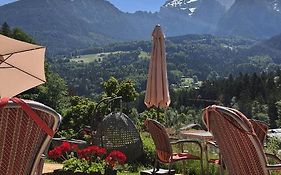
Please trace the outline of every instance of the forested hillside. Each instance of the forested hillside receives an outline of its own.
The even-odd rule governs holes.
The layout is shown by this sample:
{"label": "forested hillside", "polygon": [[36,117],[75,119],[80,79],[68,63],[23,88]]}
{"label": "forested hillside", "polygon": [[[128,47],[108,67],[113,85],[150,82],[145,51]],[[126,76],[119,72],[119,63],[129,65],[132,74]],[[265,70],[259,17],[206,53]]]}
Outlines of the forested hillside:
{"label": "forested hillside", "polygon": [[[250,39],[234,37],[218,37],[210,35],[186,35],[186,36],[166,38],[166,43],[168,70],[169,83],[179,87],[186,78],[196,77],[199,80],[214,80],[226,77],[231,73],[234,77],[240,73],[259,73],[263,71],[274,71],[280,67],[281,55],[281,49],[270,47],[264,47],[266,42],[271,42],[271,40],[265,41],[259,41]],[[64,77],[73,91],[79,95],[93,96],[100,92],[100,83],[111,76],[121,79],[130,78],[136,82],[138,91],[144,90],[145,86],[151,47],[151,42],[141,41],[139,42],[130,42],[113,44],[103,47],[98,47],[81,50],[73,52],[71,57],[53,60],[54,64],[53,69],[58,72]]]}
{"label": "forested hillside", "polygon": [[[181,121],[177,116],[181,116],[185,119],[200,121],[198,118],[200,111],[195,112],[195,110],[201,109],[211,104],[216,103],[234,107],[240,110],[249,117],[259,119],[268,122],[272,128],[280,126],[280,121],[279,116],[281,113],[280,75],[281,51],[279,47],[281,42],[280,36],[276,36],[268,40],[259,41],[251,39],[235,37],[218,37],[210,35],[187,35],[185,36],[166,38],[166,44],[168,71],[168,76],[172,101],[170,115],[171,120]],[[69,90],[72,95],[80,95],[96,99],[103,91],[101,84],[112,76],[120,80],[127,79],[132,80],[136,86],[136,90],[140,95],[133,106],[140,112],[146,109],[143,103],[143,91],[145,90],[151,46],[151,42],[139,41],[114,44],[103,47],[90,48],[73,52],[71,57],[66,57],[63,59],[52,59],[52,68],[68,81]]]}
{"label": "forested hillside", "polygon": [[[280,56],[280,36],[276,36],[268,40],[262,41],[251,40],[243,38],[217,37],[209,35],[186,35],[188,36],[166,38],[168,63],[168,73],[170,85],[171,104],[169,109],[166,113],[167,117],[160,111],[161,120],[165,121],[169,126],[192,122],[200,122],[201,109],[215,103],[233,107],[238,109],[249,117],[265,121],[272,127],[281,127],[281,96],[280,89],[281,85]],[[113,44],[103,48],[92,48],[75,51],[72,57],[58,58],[47,58],[52,70],[50,71],[48,63],[46,67],[47,83],[24,93],[19,97],[37,100],[59,111],[64,111],[64,127],[72,126],[76,130],[92,116],[94,104],[93,102],[107,96],[121,95],[126,103],[123,111],[141,125],[146,117],[155,117],[155,110],[147,111],[143,101],[148,66],[150,55],[151,42],[130,42],[119,44]],[[0,33],[25,41],[34,42],[32,38],[17,28],[9,29],[8,25],[3,23]],[[66,82],[53,72],[55,71],[62,75]],[[81,95],[89,98],[78,97],[74,95]],[[203,64],[206,69],[201,69]]]}

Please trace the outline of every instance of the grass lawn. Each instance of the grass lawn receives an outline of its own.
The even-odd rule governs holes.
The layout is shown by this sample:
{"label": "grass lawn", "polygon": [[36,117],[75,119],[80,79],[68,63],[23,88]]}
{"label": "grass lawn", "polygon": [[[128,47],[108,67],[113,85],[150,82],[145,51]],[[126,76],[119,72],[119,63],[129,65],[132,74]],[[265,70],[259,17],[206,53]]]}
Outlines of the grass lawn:
{"label": "grass lawn", "polygon": [[141,51],[139,55],[139,58],[144,59],[150,59],[150,57],[149,53],[142,51]]}
{"label": "grass lawn", "polygon": [[81,62],[88,63],[101,59],[102,61],[103,55],[99,53],[100,54],[96,54],[82,55],[75,58],[71,59],[71,61],[76,62]]}
{"label": "grass lawn", "polygon": [[71,59],[71,61],[79,63],[80,62],[86,63],[90,63],[94,61],[102,61],[102,59],[106,56],[110,54],[113,54],[124,53],[124,51],[117,51],[115,52],[111,52],[99,53],[95,54],[81,55]]}
{"label": "grass lawn", "polygon": [[[93,54],[81,55],[71,59],[71,61],[79,63],[80,62],[86,63],[90,63],[94,61],[102,61],[104,57],[105,57],[110,54],[112,54],[127,53],[124,51],[117,51],[113,52],[108,52]],[[139,58],[144,59],[150,59],[150,57],[149,53],[142,51],[141,51],[139,55]]]}

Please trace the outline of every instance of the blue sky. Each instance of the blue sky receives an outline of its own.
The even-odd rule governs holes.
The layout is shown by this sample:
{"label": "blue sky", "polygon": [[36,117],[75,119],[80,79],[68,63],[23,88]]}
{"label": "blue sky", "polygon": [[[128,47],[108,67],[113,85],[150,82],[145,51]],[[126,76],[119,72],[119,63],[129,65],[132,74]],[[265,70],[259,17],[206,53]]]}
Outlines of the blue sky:
{"label": "blue sky", "polygon": [[[154,11],[159,11],[161,5],[162,5],[167,1],[165,0],[107,0],[110,2],[116,6],[116,7],[125,12],[134,12],[138,10],[156,12]],[[0,5],[2,5],[11,2],[16,0],[0,0]]]}

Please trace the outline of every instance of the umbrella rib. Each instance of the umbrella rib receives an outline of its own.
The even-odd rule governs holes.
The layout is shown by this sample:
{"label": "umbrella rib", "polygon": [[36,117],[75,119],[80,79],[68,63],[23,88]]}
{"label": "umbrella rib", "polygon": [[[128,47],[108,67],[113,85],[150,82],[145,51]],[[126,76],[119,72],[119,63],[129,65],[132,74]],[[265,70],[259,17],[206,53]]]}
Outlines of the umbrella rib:
{"label": "umbrella rib", "polygon": [[6,58],[6,59],[1,62],[0,65],[3,63],[7,64],[8,65],[12,67],[1,67],[4,68],[13,68],[17,69],[22,72],[35,78],[36,79],[37,79],[43,82],[47,82],[43,80],[38,77],[35,76],[26,71],[25,71],[6,62],[11,56],[17,53],[20,53],[30,51],[40,49],[45,47],[42,47],[44,46],[32,49],[25,50],[11,53],[3,55],[0,56],[10,55]]}
{"label": "umbrella rib", "polygon": [[2,61],[1,62],[0,64],[5,63],[7,63],[5,61],[10,58],[13,54],[14,53],[10,54],[7,58]]}
{"label": "umbrella rib", "polygon": [[0,67],[0,69],[5,69],[12,68],[14,67]]}
{"label": "umbrella rib", "polygon": [[20,51],[9,53],[7,53],[3,55],[0,54],[0,56],[4,56],[12,54],[20,53],[34,50],[45,48],[46,47],[41,46],[36,48],[30,49],[28,49]]}
{"label": "umbrella rib", "polygon": [[39,80],[43,82],[47,82],[43,80],[38,77],[33,75],[28,72],[21,69],[17,67],[15,67],[15,66],[5,62],[7,65],[11,66],[11,68],[14,68],[24,73],[33,77],[34,78]]}
{"label": "umbrella rib", "polygon": [[[6,63],[7,64],[5,61],[10,58],[13,54],[10,55],[5,59],[2,61],[1,59],[0,62],[1,60],[0,65],[3,63]],[[13,68],[11,67],[0,67],[3,68]]]}

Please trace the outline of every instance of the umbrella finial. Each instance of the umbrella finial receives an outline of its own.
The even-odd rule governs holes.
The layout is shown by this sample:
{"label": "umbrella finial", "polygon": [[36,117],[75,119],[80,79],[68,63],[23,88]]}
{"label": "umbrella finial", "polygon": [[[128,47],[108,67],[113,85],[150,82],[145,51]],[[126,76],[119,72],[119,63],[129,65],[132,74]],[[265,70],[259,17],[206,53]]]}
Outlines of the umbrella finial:
{"label": "umbrella finial", "polygon": [[161,24],[157,24],[154,29],[152,33],[152,36],[158,38],[159,37],[160,38],[164,38],[164,33],[163,33],[161,28],[160,25]]}

